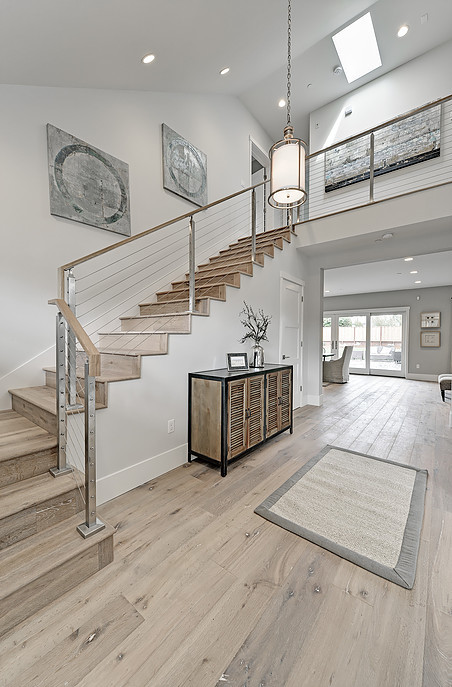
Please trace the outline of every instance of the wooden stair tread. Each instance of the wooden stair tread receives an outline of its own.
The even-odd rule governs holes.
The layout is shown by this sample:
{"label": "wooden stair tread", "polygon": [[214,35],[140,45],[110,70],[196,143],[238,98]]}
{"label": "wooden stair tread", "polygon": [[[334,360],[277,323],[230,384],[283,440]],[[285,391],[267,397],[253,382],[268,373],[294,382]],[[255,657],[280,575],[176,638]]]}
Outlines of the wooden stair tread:
{"label": "wooden stair tread", "polygon": [[56,398],[55,389],[47,386],[37,386],[35,387],[28,387],[9,390],[9,393],[16,396],[45,410],[48,412],[56,415]]}
{"label": "wooden stair tread", "polygon": [[[115,530],[111,525],[106,524],[106,528],[86,540],[77,532],[76,527],[85,520],[84,513],[79,513],[56,525],[19,542],[12,547],[0,551],[0,601],[62,565],[92,546],[97,545],[114,534]],[[75,579],[78,571],[74,569]]]}
{"label": "wooden stair tread", "polygon": [[[101,375],[95,377],[96,382],[103,383],[132,380],[133,379],[140,379],[140,375],[134,375],[111,372],[112,373],[101,373]],[[56,367],[44,367],[43,370],[49,372],[56,374]],[[84,378],[84,372],[77,370],[77,378]]]}
{"label": "wooden stair tread", "polygon": [[[235,288],[241,288],[238,286],[236,286],[227,282],[216,281],[205,285],[200,285],[196,288],[202,289],[205,288],[222,287],[229,286]],[[171,289],[164,291],[157,292],[157,296],[168,294],[172,294],[183,293],[188,291],[188,282],[187,284],[175,289]]]}
{"label": "wooden stair tread", "polygon": [[[161,355],[165,355],[166,353],[151,351],[146,351],[146,349],[137,348],[132,351],[122,348],[98,347],[99,352],[104,353],[115,355],[125,355],[138,356]],[[140,377],[129,377],[129,379],[136,379]],[[97,409],[97,403],[96,406]]]}
{"label": "wooden stair tread", "polygon": [[[28,387],[17,389],[12,389],[8,392],[26,402],[44,410],[49,413],[56,416],[56,390],[52,387],[43,385],[38,387]],[[107,407],[106,405],[96,401],[96,409],[103,409]],[[78,412],[69,410],[68,412]],[[83,403],[83,400],[79,402]]]}
{"label": "wooden stair tread", "polygon": [[[164,301],[156,302],[155,301],[149,302],[145,302],[139,303],[139,307],[143,306],[156,305],[162,305],[165,303],[188,303],[188,298],[183,298],[179,299],[173,299],[168,301]],[[210,296],[196,296],[196,300],[200,300],[207,301],[213,298]],[[203,314],[203,313],[195,311],[193,314]],[[162,313],[165,315],[170,314],[168,313]],[[171,314],[178,314],[180,313],[169,313]],[[189,313],[188,308],[187,311],[183,311]],[[167,293],[169,292],[164,292]]]}
{"label": "wooden stair tread", "polygon": [[57,438],[13,410],[0,411],[0,463],[4,461],[10,460],[33,453],[54,448],[57,444]]}
{"label": "wooden stair tread", "polygon": [[55,478],[49,473],[37,476],[11,484],[5,487],[0,488],[0,520],[14,514],[43,502],[60,496],[76,488],[78,484],[83,486],[84,478],[77,470],[73,473]]}

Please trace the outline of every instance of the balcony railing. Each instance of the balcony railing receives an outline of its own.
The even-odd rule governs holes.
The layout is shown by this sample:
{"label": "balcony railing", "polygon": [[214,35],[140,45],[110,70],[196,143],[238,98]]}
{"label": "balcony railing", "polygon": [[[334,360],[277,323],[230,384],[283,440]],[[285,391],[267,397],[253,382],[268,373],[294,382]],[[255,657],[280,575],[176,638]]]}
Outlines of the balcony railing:
{"label": "balcony railing", "polygon": [[[308,201],[301,211],[299,221],[309,221],[359,207],[364,207],[385,200],[436,187],[452,182],[452,94],[411,111],[375,127],[331,145],[308,155]],[[440,129],[435,131],[437,121]],[[417,159],[419,164],[412,163]],[[416,158],[416,144],[418,153]]]}

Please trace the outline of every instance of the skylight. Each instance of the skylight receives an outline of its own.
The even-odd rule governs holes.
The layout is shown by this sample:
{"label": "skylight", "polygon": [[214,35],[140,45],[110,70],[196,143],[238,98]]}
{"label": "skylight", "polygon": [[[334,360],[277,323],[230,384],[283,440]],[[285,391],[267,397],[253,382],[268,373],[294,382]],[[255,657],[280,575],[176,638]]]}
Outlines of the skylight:
{"label": "skylight", "polygon": [[381,59],[370,13],[369,12],[337,33],[332,38],[346,77],[348,82],[350,83],[372,71],[382,65]]}

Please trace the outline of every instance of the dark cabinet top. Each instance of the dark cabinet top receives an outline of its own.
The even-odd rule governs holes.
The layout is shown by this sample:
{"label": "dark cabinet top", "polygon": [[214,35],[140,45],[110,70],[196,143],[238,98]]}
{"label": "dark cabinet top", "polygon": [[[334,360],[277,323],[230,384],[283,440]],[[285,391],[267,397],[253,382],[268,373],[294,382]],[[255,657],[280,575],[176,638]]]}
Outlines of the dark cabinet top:
{"label": "dark cabinet top", "polygon": [[238,370],[230,371],[226,368],[189,373],[190,375],[195,377],[222,380],[248,377],[264,373],[285,369],[292,368],[292,365],[284,364],[266,364],[262,367],[258,368],[250,368],[247,370]]}

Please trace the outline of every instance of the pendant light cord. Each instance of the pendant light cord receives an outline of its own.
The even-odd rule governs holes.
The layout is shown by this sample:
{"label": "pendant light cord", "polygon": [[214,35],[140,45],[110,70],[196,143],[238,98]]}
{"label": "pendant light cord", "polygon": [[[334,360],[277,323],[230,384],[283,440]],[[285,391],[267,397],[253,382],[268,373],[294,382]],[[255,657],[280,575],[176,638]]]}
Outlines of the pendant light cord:
{"label": "pendant light cord", "polygon": [[291,125],[291,105],[290,101],[291,93],[291,0],[288,0],[288,48],[287,71],[287,125]]}

